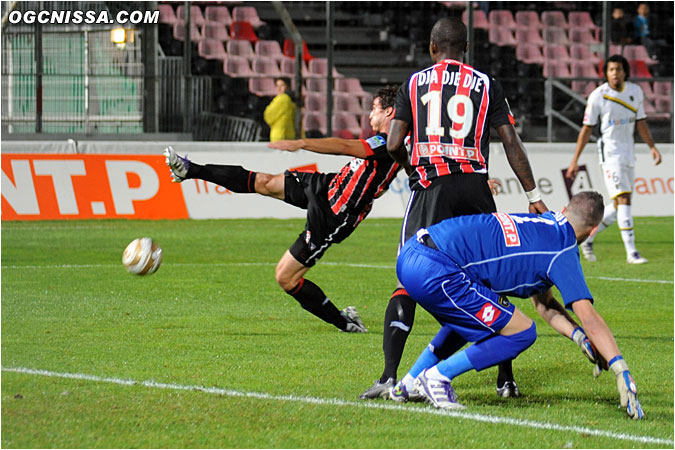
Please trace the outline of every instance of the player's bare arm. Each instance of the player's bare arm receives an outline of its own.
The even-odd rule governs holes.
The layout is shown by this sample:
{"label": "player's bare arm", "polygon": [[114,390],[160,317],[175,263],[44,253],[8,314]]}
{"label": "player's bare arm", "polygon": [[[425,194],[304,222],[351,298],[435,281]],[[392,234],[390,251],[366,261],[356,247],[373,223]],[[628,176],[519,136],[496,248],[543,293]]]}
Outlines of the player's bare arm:
{"label": "player's bare arm", "polygon": [[650,148],[650,153],[655,165],[659,165],[662,161],[661,154],[655,146],[654,142],[648,127],[647,127],[645,119],[641,119],[636,122],[636,127],[639,134],[642,139]]}
{"label": "player's bare arm", "polygon": [[574,179],[578,172],[578,160],[586,145],[589,141],[592,133],[592,128],[587,125],[583,125],[581,129],[577,139],[575,152],[571,163],[566,172],[565,177],[569,179]]}
{"label": "player's bare arm", "polygon": [[394,160],[403,167],[407,174],[411,174],[412,170],[407,151],[404,144],[404,140],[409,131],[409,124],[404,121],[393,119],[390,124],[389,135],[387,142],[387,150]]}
{"label": "player's bare arm", "polygon": [[550,289],[545,292],[532,297],[533,304],[539,314],[552,328],[565,337],[572,339],[572,335],[578,324],[559,302],[555,299]]}
{"label": "player's bare arm", "polygon": [[365,158],[368,156],[362,142],[356,139],[344,139],[332,138],[310,139],[285,140],[269,143],[267,147],[275,149],[293,152],[302,149],[317,153],[337,155],[346,155],[361,158]]}
{"label": "player's bare arm", "polygon": [[[536,189],[536,185],[529,161],[526,154],[522,143],[512,124],[506,124],[497,128],[498,133],[502,141],[509,164],[526,192],[530,192]],[[540,197],[538,199],[530,199],[529,209],[531,213],[541,214],[549,210]]]}

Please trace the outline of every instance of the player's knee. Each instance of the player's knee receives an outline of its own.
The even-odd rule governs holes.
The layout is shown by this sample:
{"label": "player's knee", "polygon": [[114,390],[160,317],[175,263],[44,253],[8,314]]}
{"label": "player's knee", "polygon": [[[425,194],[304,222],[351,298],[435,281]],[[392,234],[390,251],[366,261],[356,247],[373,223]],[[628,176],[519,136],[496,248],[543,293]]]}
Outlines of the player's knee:
{"label": "player's knee", "polygon": [[517,355],[521,353],[531,346],[536,340],[537,336],[536,328],[536,324],[532,322],[531,326],[523,331],[514,335],[508,337],[511,342],[513,346],[514,351]]}
{"label": "player's knee", "polygon": [[257,173],[255,181],[255,191],[260,194],[265,195],[269,195],[270,191],[269,183],[270,183],[272,179],[272,175],[264,173]]}

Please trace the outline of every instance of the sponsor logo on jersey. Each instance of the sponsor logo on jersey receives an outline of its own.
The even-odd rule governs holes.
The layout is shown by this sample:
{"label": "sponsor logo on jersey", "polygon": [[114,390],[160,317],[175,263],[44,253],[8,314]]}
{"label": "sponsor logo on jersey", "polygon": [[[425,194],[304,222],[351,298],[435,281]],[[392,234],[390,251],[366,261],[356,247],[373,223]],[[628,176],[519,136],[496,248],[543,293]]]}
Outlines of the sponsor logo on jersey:
{"label": "sponsor logo on jersey", "polygon": [[505,245],[508,247],[515,247],[520,246],[520,241],[517,228],[515,223],[512,217],[505,213],[493,213],[493,215],[498,221],[501,227],[505,241]]}
{"label": "sponsor logo on jersey", "polygon": [[490,326],[497,320],[501,313],[502,312],[491,303],[487,302],[483,306],[476,316],[477,318],[488,326]]}
{"label": "sponsor logo on jersey", "polygon": [[366,140],[366,143],[373,149],[386,145],[386,141],[383,136],[376,135]]}
{"label": "sponsor logo on jersey", "polygon": [[462,160],[479,161],[478,156],[478,152],[476,148],[469,148],[453,144],[443,143],[415,143],[415,149],[420,157],[428,157],[441,156],[451,158],[457,160]]}
{"label": "sponsor logo on jersey", "polygon": [[499,304],[504,307],[507,308],[510,306],[510,302],[509,301],[506,297],[502,296],[500,296],[499,299]]}

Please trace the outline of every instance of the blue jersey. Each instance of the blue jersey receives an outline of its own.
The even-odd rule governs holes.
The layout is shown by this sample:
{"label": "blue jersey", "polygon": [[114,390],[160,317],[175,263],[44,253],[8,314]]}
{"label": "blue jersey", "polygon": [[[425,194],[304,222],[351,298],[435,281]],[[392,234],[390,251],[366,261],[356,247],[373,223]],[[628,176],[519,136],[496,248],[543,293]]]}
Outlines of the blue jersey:
{"label": "blue jersey", "polygon": [[525,298],[544,292],[554,285],[559,289],[566,307],[577,300],[592,298],[583,276],[575,234],[573,228],[562,213],[547,212],[541,215],[529,214],[510,214],[500,213],[455,217],[426,228],[439,250],[452,260],[472,279],[500,294]]}

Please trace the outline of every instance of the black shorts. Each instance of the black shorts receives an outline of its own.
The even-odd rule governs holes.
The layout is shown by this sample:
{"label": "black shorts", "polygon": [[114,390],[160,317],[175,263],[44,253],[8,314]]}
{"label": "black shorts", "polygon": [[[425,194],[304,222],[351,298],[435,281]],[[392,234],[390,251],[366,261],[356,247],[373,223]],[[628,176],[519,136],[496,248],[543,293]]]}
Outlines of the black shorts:
{"label": "black shorts", "polygon": [[400,247],[421,228],[435,224],[445,219],[465,215],[496,212],[496,206],[487,182],[488,178],[487,174],[453,174],[435,179],[431,187],[424,190],[413,190],[407,206],[402,225]]}
{"label": "black shorts", "polygon": [[335,174],[327,174],[291,171],[287,170],[285,174],[285,183],[284,202],[307,210],[305,229],[289,249],[292,256],[306,267],[311,267],[320,259],[331,244],[341,242],[351,234],[359,223],[358,216],[347,213],[334,214],[328,201],[328,187]]}

